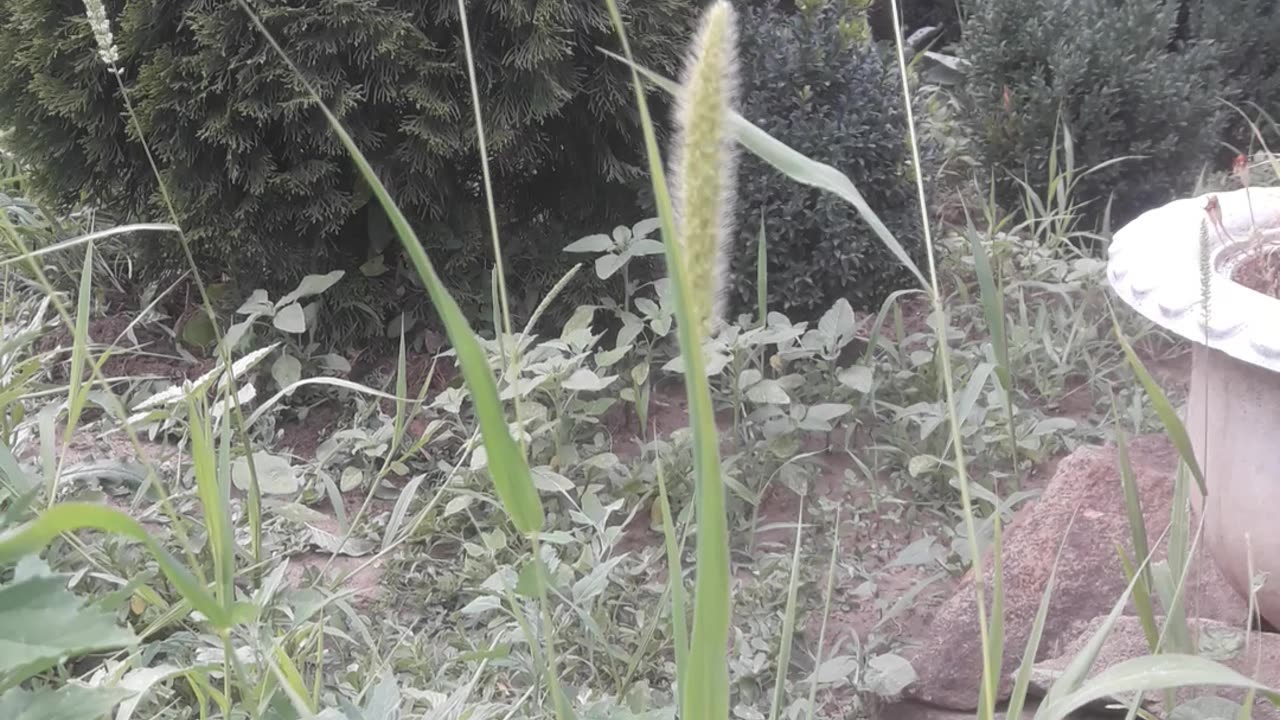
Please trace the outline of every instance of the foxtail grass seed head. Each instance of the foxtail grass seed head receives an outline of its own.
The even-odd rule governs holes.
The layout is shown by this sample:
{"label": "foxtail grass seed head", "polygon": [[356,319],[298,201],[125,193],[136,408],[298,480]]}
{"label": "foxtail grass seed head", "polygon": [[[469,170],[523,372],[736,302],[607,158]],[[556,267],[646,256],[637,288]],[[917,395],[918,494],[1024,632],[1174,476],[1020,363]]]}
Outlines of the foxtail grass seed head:
{"label": "foxtail grass seed head", "polygon": [[105,7],[102,0],[84,0],[87,18],[89,22],[99,49],[98,54],[106,66],[114,73],[118,73],[117,64],[119,60],[119,55]]}
{"label": "foxtail grass seed head", "polygon": [[676,135],[673,153],[672,194],[678,243],[681,249],[687,300],[699,329],[708,329],[722,316],[728,260],[726,246],[733,228],[731,222],[736,170],[735,145],[728,128],[730,111],[736,99],[738,71],[735,12],[727,0],[718,0],[705,11],[699,33],[686,61],[676,107]]}

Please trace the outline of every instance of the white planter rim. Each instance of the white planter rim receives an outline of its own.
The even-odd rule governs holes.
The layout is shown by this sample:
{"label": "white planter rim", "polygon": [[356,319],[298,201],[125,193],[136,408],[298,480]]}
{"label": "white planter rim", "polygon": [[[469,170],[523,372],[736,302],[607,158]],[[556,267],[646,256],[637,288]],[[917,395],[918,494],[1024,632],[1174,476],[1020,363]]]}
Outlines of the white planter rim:
{"label": "white planter rim", "polygon": [[[1254,225],[1266,236],[1280,235],[1280,188],[1259,187],[1205,195],[1175,201],[1144,213],[1115,233],[1108,252],[1107,280],[1118,296],[1146,318],[1186,339],[1220,351],[1239,360],[1274,371],[1280,371],[1280,300],[1241,285],[1228,278],[1230,268],[1249,253],[1248,237]],[[1233,242],[1225,244],[1211,225],[1209,234],[1210,262],[1207,323],[1204,312],[1200,230],[1209,196],[1217,196],[1224,228]]]}

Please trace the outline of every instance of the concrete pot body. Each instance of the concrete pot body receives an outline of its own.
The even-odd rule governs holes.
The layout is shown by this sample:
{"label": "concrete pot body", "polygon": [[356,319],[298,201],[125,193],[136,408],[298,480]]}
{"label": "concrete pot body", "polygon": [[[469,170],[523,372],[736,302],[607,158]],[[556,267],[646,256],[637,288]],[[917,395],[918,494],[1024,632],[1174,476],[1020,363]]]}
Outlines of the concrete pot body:
{"label": "concrete pot body", "polygon": [[1185,421],[1197,459],[1204,473],[1209,496],[1202,499],[1196,487],[1191,490],[1193,508],[1204,517],[1204,543],[1234,589],[1246,598],[1250,590],[1250,561],[1255,575],[1267,573],[1269,579],[1257,595],[1259,611],[1272,625],[1280,625],[1280,301],[1231,281],[1230,270],[1253,252],[1259,232],[1269,240],[1280,236],[1280,188],[1259,188],[1216,195],[1228,239],[1224,242],[1216,231],[1210,230],[1208,313],[1204,303],[1203,246],[1200,229],[1207,197],[1182,200],[1144,214],[1116,234],[1110,249],[1107,277],[1118,296],[1148,318],[1194,343],[1191,385]]}

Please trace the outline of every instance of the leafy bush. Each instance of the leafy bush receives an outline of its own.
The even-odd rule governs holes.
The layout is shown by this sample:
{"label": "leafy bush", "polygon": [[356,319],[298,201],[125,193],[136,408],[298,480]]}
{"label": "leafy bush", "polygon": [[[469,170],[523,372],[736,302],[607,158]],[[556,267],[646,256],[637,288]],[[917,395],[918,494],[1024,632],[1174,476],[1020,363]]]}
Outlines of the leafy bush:
{"label": "leafy bush", "polygon": [[[961,3],[957,0],[899,0],[904,34],[909,35],[912,31],[926,26],[943,28],[943,41],[955,41],[959,36]],[[868,21],[873,36],[878,40],[893,40],[892,3],[888,0],[871,0],[868,9]]]}
{"label": "leafy bush", "polygon": [[1011,201],[1022,193],[1014,178],[1026,179],[1040,191],[1046,186],[1053,146],[1060,120],[1072,130],[1076,168],[1089,168],[1121,156],[1142,155],[1143,159],[1115,163],[1080,180],[1076,199],[1088,203],[1086,225],[1100,221],[1108,198],[1114,192],[1113,220],[1120,222],[1189,188],[1214,151],[1224,115],[1219,99],[1224,87],[1218,51],[1208,43],[1174,40],[1178,24],[1178,3],[1117,3],[1112,0],[973,0],[964,31],[964,53],[972,64],[968,81],[968,112],[980,158],[992,170],[1004,201]]}
{"label": "leafy bush", "polygon": [[[831,164],[846,173],[911,254],[918,255],[922,247],[900,86],[894,69],[873,45],[849,46],[841,32],[833,9],[826,7],[804,16],[791,15],[771,6],[749,12],[742,41],[742,115],[801,153]],[[796,184],[754,156],[745,158],[739,182],[740,190],[732,298],[739,309],[754,307],[756,295],[756,246],[762,215],[768,242],[768,278],[769,308],[799,317],[814,315],[843,297],[861,309],[876,305],[909,276],[900,263],[883,245],[852,207],[829,193]]]}
{"label": "leafy bush", "polygon": [[[308,271],[358,265],[395,242],[363,182],[293,72],[281,62],[237,3],[190,0],[113,0],[106,8],[114,23],[121,75],[145,139],[150,143],[203,267],[285,289]],[[471,100],[455,0],[308,0],[259,5],[262,20],[343,121],[435,253],[459,288],[488,273],[489,255]],[[519,0],[470,3],[478,78],[502,218],[514,260],[558,261],[563,237],[632,211],[644,162],[627,70],[595,50],[613,41],[606,6],[597,0],[554,0],[533,5]],[[22,0],[0,6],[0,53],[10,60],[0,84],[0,126],[13,128],[7,144],[38,171],[34,178],[43,195],[63,206],[86,199],[134,216],[168,218],[115,79],[98,58],[94,36],[80,6],[54,0]],[[691,27],[696,0],[646,0],[621,3],[641,63],[671,75]],[[160,258],[176,259],[177,247],[166,242]]]}
{"label": "leafy bush", "polygon": [[[1235,101],[1254,103],[1273,118],[1280,115],[1280,4],[1275,0],[1201,0],[1195,3],[1187,2],[1184,35],[1211,43],[1223,55],[1223,67]],[[1228,119],[1224,141],[1238,148],[1257,147],[1247,122],[1233,113]],[[1253,116],[1253,108],[1244,108]],[[1270,123],[1258,123],[1265,128]]]}

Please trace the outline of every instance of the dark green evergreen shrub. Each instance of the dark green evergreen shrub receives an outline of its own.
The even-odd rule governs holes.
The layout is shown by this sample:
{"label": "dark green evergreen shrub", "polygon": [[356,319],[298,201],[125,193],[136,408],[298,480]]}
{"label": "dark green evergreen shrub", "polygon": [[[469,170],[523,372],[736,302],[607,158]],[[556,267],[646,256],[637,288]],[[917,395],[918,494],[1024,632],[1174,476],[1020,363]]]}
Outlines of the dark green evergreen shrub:
{"label": "dark green evergreen shrub", "polygon": [[1213,155],[1224,115],[1220,100],[1225,88],[1219,53],[1210,43],[1177,40],[1178,3],[1095,0],[968,0],[963,48],[971,67],[967,83],[968,113],[980,158],[993,173],[1005,203],[1015,207],[1022,191],[1010,177],[1025,178],[1041,192],[1047,187],[1049,162],[1059,118],[1069,126],[1073,137],[1077,172],[1120,156],[1142,155],[1146,158],[1118,163],[1080,180],[1075,200],[1089,202],[1083,222],[1095,225],[1102,216],[1108,196],[1115,193],[1112,221],[1121,222],[1194,186],[1197,175]]}
{"label": "dark green evergreen shrub", "polygon": [[[205,271],[232,274],[245,282],[291,283],[304,272],[360,265],[380,243],[394,246],[348,158],[294,74],[279,60],[236,2],[197,0],[105,0],[119,49],[121,77]],[[643,183],[643,152],[628,70],[595,50],[617,42],[601,0],[471,0],[469,17],[505,244],[517,282],[529,272],[556,278],[564,240],[636,213],[635,185]],[[287,0],[250,4],[349,129],[456,286],[472,289],[491,264],[465,59],[455,0]],[[126,115],[116,80],[102,64],[80,0],[7,0],[0,4],[0,54],[7,62],[0,80],[0,127],[13,128],[8,142],[17,156],[33,165],[38,190],[60,204],[86,200],[132,216],[167,220],[146,158]],[[622,0],[624,18],[641,63],[673,75],[700,0]],[[351,300],[383,305],[393,296],[386,295]],[[173,258],[175,245],[165,243],[160,256]]]}
{"label": "dark green evergreen shrub", "polygon": [[[741,40],[742,115],[806,156],[831,164],[846,173],[911,254],[919,255],[922,245],[900,87],[896,69],[874,45],[850,46],[843,36],[829,6],[805,17],[767,6],[747,13]],[[769,308],[802,318],[820,313],[841,297],[861,308],[875,307],[887,294],[909,282],[906,272],[849,204],[829,193],[797,184],[757,158],[744,155],[739,177],[740,192],[733,263],[735,282],[731,299],[739,311],[756,307],[756,246],[762,211],[768,240],[768,276]]]}
{"label": "dark green evergreen shrub", "polygon": [[[936,27],[941,29],[941,41],[945,43],[955,41],[960,36],[960,0],[900,0],[898,4],[901,12],[904,37],[908,36],[915,30],[925,27]],[[879,41],[893,41],[892,5],[890,0],[870,0],[867,15],[872,37]]]}
{"label": "dark green evergreen shrub", "polygon": [[[1232,101],[1239,103],[1261,129],[1272,132],[1269,122],[1258,114],[1258,109],[1273,119],[1280,119],[1280,0],[1184,0],[1184,35],[1202,42],[1209,42],[1220,53]],[[1238,149],[1258,147],[1248,123],[1234,111],[1229,115],[1223,141]],[[1273,133],[1266,136],[1269,144],[1275,140]]]}

